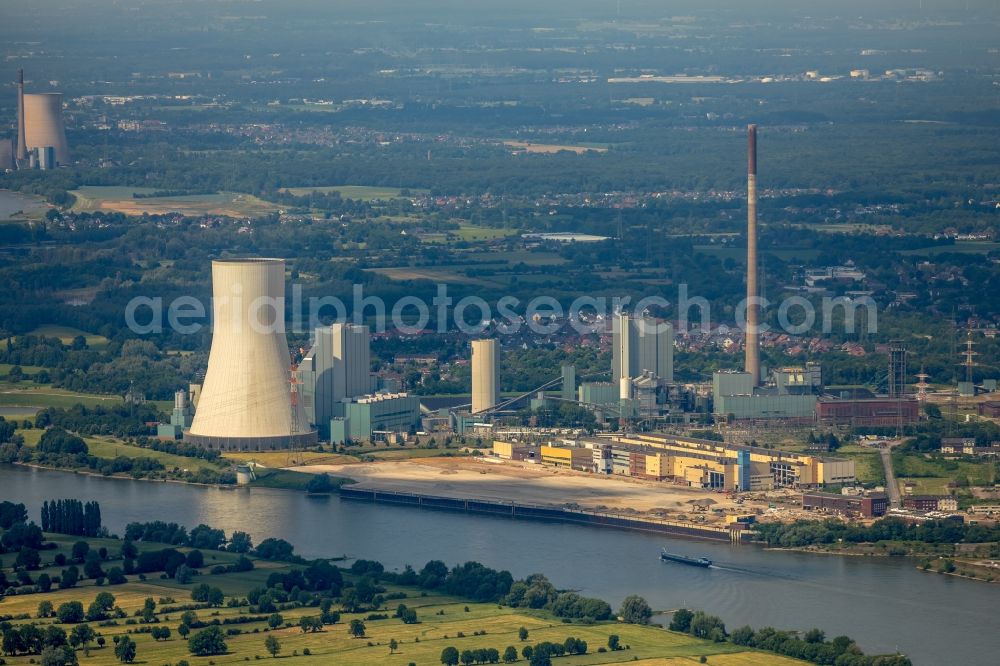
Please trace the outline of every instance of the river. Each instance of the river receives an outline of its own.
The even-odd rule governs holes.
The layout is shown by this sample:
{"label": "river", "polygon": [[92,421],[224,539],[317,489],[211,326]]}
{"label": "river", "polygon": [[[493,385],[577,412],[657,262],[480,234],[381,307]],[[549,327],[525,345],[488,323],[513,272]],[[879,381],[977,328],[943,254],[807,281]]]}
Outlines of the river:
{"label": "river", "polygon": [[[967,664],[996,664],[1000,632],[1000,587],[916,570],[913,561],[770,552],[754,546],[681,539],[593,527],[525,521],[355,502],[332,497],[311,498],[300,492],[264,489],[223,489],[177,484],[114,479],[0,465],[0,500],[24,502],[36,521],[42,501],[61,497],[100,501],[105,526],[120,534],[128,521],[171,520],[191,528],[201,522],[230,532],[237,530],[249,532],[256,542],[270,536],[287,539],[303,557],[346,556],[381,560],[389,570],[411,564],[418,568],[430,559],[442,559],[450,565],[471,560],[511,571],[516,578],[540,571],[559,587],[603,598],[615,607],[629,593],[641,594],[657,611],[687,606],[720,615],[731,629],[743,624],[805,630],[817,626],[829,636],[848,634],[868,653],[903,651],[918,665]],[[663,545],[673,552],[711,558],[717,565],[707,570],[659,561],[657,554]]]}

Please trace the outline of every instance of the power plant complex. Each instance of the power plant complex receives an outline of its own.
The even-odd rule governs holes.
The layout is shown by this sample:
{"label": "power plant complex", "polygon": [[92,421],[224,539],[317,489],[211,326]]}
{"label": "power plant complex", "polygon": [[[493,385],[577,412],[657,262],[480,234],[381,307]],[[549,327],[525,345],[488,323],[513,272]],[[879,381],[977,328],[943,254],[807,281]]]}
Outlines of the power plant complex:
{"label": "power plant complex", "polygon": [[[400,389],[400,379],[378,376],[372,372],[369,329],[361,324],[336,323],[315,328],[308,346],[292,357],[285,334],[285,262],[281,259],[229,259],[212,262],[214,334],[204,383],[191,385],[190,401],[180,392],[169,423],[160,424],[157,435],[222,450],[253,451],[299,448],[324,440],[336,445],[356,441],[396,441],[420,430],[487,433],[522,416],[517,413],[529,404],[534,415],[569,403],[589,410],[598,424],[615,418],[624,430],[650,430],[664,424],[691,424],[712,414],[714,423],[746,428],[756,426],[890,426],[913,422],[919,417],[918,402],[905,394],[905,348],[893,349],[890,373],[890,395],[828,393],[819,364],[765,369],[760,362],[760,316],[757,244],[757,126],[747,126],[747,255],[744,368],[715,371],[711,386],[676,383],[674,377],[674,329],[670,322],[641,313],[615,312],[606,323],[611,335],[611,368],[578,379],[574,365],[563,365],[558,376],[518,396],[500,397],[501,343],[493,338],[471,340],[471,401],[433,411]],[[697,456],[706,487],[733,487],[735,477],[724,461],[710,471],[725,476],[725,483],[704,472],[705,462]],[[55,137],[52,125],[31,129],[33,102],[27,102],[27,138],[17,144],[30,147],[34,136]],[[739,487],[748,489],[749,468],[741,469]]]}
{"label": "power plant complex", "polygon": [[18,70],[16,82],[17,90],[17,132],[15,140],[4,140],[0,148],[0,169],[49,169],[69,164],[70,156],[63,117],[63,95],[59,93],[25,93],[23,70]]}

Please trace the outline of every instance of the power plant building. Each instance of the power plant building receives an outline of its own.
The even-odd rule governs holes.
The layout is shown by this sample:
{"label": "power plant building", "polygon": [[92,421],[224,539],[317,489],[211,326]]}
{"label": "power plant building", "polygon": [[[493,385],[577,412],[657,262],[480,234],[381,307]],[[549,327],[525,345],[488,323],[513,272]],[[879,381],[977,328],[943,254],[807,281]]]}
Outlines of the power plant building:
{"label": "power plant building", "polygon": [[477,414],[492,409],[497,405],[499,392],[499,359],[497,341],[493,339],[471,341],[472,355],[471,366],[472,382],[472,391],[471,414]]}
{"label": "power plant building", "polygon": [[[856,482],[854,461],[849,459],[829,458],[657,433],[635,434],[588,437],[551,443],[541,448],[541,461],[551,465],[572,467],[600,473],[617,474],[684,484],[692,487],[746,491],[764,490],[776,487],[819,487],[829,484],[852,484]],[[500,442],[494,441],[494,453],[501,456]]]}
{"label": "power plant building", "polygon": [[397,433],[412,433],[420,422],[420,405],[419,398],[405,393],[397,394],[378,394],[347,400],[342,403],[344,415],[330,420],[330,441],[334,444],[342,444],[348,441],[371,441],[381,438],[387,438]]}
{"label": "power plant building", "polygon": [[285,304],[285,262],[281,259],[254,259],[213,260],[212,267],[213,293],[213,336],[207,371],[190,429],[184,432],[184,440],[213,450],[260,451],[312,445],[317,441],[317,432],[309,427],[293,378],[284,324]]}
{"label": "power plant building", "polygon": [[327,429],[332,418],[338,416],[344,416],[341,403],[345,400],[372,393],[372,379],[370,371],[370,339],[368,326],[340,323],[315,329],[313,345],[300,364],[300,379],[302,383],[302,399],[307,421],[317,426],[321,436],[328,437]]}
{"label": "power plant building", "polygon": [[673,383],[673,356],[674,334],[672,325],[667,322],[645,317],[638,318],[622,313],[613,320],[612,381],[616,384],[620,384],[622,379],[640,377],[645,371],[668,383]]}

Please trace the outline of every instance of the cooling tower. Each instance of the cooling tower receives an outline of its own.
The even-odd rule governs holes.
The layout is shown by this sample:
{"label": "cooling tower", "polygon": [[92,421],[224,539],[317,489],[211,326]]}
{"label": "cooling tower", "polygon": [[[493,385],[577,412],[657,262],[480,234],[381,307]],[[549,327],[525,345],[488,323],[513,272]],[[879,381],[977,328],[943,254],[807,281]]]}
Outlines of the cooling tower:
{"label": "cooling tower", "polygon": [[257,451],[313,445],[317,439],[316,430],[310,430],[301,405],[293,396],[290,358],[284,327],[284,261],[280,259],[242,259],[212,261],[213,294],[213,336],[207,371],[198,400],[197,410],[190,430],[184,433],[185,440],[209,448],[227,450]]}
{"label": "cooling tower", "polygon": [[495,407],[497,403],[498,389],[498,360],[496,340],[472,340],[472,363],[471,367],[472,381],[472,396],[471,413],[476,414]]}
{"label": "cooling tower", "polygon": [[23,94],[25,145],[29,151],[38,148],[40,154],[45,147],[54,147],[57,164],[62,165],[69,164],[69,151],[63,122],[62,109],[63,97],[61,93],[46,93],[42,94]]}

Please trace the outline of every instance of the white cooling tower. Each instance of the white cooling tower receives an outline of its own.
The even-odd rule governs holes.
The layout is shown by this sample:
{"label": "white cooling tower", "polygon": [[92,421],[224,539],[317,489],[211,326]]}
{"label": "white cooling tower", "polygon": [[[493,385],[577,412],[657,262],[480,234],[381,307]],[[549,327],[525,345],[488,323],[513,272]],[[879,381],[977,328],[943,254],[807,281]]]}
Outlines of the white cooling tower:
{"label": "white cooling tower", "polygon": [[289,350],[284,327],[284,261],[280,259],[241,259],[212,261],[213,297],[213,337],[207,370],[191,429],[185,433],[185,440],[214,449],[254,451],[306,446],[317,442],[317,432],[310,429],[301,405],[293,396]]}
{"label": "white cooling tower", "polygon": [[62,112],[63,97],[61,93],[28,94],[24,94],[25,141],[28,151],[38,148],[40,154],[45,147],[54,147],[56,160],[59,165],[69,164],[69,150],[66,138]]}

